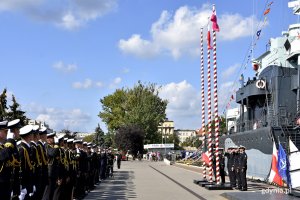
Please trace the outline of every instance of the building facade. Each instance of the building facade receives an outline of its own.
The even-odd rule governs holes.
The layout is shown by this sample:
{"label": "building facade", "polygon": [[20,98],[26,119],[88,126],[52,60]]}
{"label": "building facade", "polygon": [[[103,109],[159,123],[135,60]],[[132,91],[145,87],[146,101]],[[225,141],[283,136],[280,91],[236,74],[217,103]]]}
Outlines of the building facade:
{"label": "building facade", "polygon": [[178,137],[180,141],[180,143],[181,143],[185,142],[187,138],[194,137],[197,135],[196,130],[185,130],[177,129],[179,130],[174,130],[174,131]]}

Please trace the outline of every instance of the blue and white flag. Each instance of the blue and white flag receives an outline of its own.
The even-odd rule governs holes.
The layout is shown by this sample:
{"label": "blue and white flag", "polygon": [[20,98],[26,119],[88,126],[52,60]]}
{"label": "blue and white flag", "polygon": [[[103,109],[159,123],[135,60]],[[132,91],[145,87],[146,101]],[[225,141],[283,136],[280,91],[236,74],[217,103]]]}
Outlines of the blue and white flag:
{"label": "blue and white flag", "polygon": [[278,155],[278,161],[277,165],[278,171],[282,179],[288,184],[290,184],[289,177],[288,172],[289,174],[288,167],[288,162],[286,154],[281,144],[279,144]]}

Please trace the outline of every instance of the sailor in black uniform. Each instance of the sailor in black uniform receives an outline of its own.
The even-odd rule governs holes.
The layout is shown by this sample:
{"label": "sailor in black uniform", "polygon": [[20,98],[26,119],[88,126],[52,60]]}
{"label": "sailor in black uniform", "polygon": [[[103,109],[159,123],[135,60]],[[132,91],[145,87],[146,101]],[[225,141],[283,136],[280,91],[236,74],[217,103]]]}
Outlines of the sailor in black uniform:
{"label": "sailor in black uniform", "polygon": [[8,163],[9,163],[11,159],[13,154],[13,150],[15,147],[12,142],[11,142],[6,139],[7,137],[7,130],[8,132],[7,125],[8,121],[1,121],[0,124],[0,198],[4,200],[10,200],[11,196],[11,190],[12,192],[11,185],[11,177],[12,179],[11,172],[11,168]]}
{"label": "sailor in black uniform", "polygon": [[225,157],[227,157],[227,168],[230,181],[231,188],[232,187],[236,187],[236,179],[234,167],[234,152],[233,147],[229,147],[225,153]]}
{"label": "sailor in black uniform", "polygon": [[15,147],[13,152],[12,165],[12,177],[11,181],[12,187],[12,200],[19,200],[20,190],[20,170],[21,170],[19,154],[17,147],[17,139],[20,139],[20,134],[19,136],[21,125],[20,119],[16,119],[9,122],[8,121],[8,126],[9,132],[7,138],[12,141]]}
{"label": "sailor in black uniform", "polygon": [[241,189],[239,171],[239,156],[240,156],[239,152],[238,147],[234,147],[233,152],[234,155],[233,160],[233,166],[235,177],[233,180],[235,184],[236,182],[236,187],[237,189]]}
{"label": "sailor in black uniform", "polygon": [[247,164],[247,154],[245,152],[245,148],[244,146],[240,146],[239,149],[239,154],[240,152],[239,159],[239,174],[241,190],[243,191],[247,191],[247,182],[246,178]]}
{"label": "sailor in black uniform", "polygon": [[46,187],[48,184],[48,160],[46,152],[46,146],[45,148],[47,137],[47,128],[43,127],[39,129],[39,140],[35,143],[37,143],[38,154],[39,153],[41,161],[41,175],[42,176],[38,177],[38,183],[37,187],[38,187],[37,199],[42,199],[42,195],[44,194]]}
{"label": "sailor in black uniform", "polygon": [[58,183],[59,163],[59,151],[58,146],[54,144],[54,136],[57,134],[54,132],[47,134],[47,140],[46,149],[48,160],[48,186],[46,189],[46,191],[43,197],[43,200],[53,200],[54,192],[56,188],[56,184]]}
{"label": "sailor in black uniform", "polygon": [[33,139],[33,126],[31,125],[26,125],[20,129],[20,132],[21,142],[18,147],[21,164],[21,169],[20,173],[22,178],[21,179],[21,186],[22,186],[19,198],[23,200],[31,199],[32,198],[34,194],[33,187],[33,181],[32,179],[34,170],[34,165],[30,146],[30,141],[34,140]]}

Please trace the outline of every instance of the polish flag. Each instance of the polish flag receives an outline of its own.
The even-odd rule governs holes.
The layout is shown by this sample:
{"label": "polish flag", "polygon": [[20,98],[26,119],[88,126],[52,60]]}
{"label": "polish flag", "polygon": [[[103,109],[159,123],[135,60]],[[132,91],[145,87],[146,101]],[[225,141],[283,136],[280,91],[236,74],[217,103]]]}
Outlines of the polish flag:
{"label": "polish flag", "polygon": [[207,151],[203,153],[202,154],[202,161],[206,163],[204,164],[207,164],[208,166],[209,162],[209,152]]}
{"label": "polish flag", "polygon": [[211,39],[210,30],[210,26],[208,25],[207,39],[207,44],[208,48],[207,46],[208,50],[212,49],[211,44]]}
{"label": "polish flag", "polygon": [[278,160],[277,148],[276,147],[275,142],[273,142],[273,148],[272,161],[271,170],[268,180],[269,178],[269,182],[272,182],[280,186],[283,186],[283,182],[282,179],[279,174],[277,166]]}
{"label": "polish flag", "polygon": [[212,15],[210,19],[212,23],[212,26],[213,30],[219,32],[220,31],[219,26],[217,22],[217,19],[215,6],[214,4],[213,7],[212,11],[213,11]]}

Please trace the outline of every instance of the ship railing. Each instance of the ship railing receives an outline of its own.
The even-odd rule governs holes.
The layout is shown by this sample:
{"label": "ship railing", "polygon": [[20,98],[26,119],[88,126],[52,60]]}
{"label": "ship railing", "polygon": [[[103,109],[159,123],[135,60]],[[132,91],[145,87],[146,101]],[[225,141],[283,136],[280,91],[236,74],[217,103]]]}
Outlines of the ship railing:
{"label": "ship railing", "polygon": [[237,132],[241,132],[253,130],[258,129],[262,127],[264,127],[268,124],[266,122],[259,120],[246,120],[243,122],[237,122]]}

